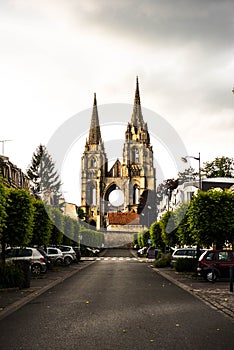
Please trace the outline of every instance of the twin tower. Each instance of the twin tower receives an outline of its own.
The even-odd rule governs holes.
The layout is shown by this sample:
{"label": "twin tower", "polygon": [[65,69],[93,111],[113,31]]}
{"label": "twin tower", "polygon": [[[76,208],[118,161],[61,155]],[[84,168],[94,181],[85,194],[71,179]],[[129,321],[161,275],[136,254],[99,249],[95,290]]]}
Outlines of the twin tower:
{"label": "twin tower", "polygon": [[136,88],[132,116],[130,121],[127,126],[123,148],[122,163],[117,159],[112,167],[108,170],[108,161],[101,135],[98,113],[96,95],[94,95],[94,100],[89,135],[86,141],[84,152],[82,157],[81,176],[81,207],[84,211],[87,223],[99,229],[106,228],[107,224],[108,213],[113,212],[123,212],[125,216],[130,212],[140,213],[139,206],[142,201],[142,197],[150,191],[155,194],[155,170],[153,164],[153,152],[147,125],[144,121],[141,108],[138,79],[137,77],[136,82]]}

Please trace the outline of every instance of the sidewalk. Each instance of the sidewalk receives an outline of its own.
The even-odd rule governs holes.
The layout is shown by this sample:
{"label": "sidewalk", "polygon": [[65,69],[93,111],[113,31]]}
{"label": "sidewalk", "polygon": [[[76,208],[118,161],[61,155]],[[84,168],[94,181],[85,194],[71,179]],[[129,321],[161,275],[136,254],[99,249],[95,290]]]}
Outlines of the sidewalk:
{"label": "sidewalk", "polygon": [[210,306],[217,309],[223,313],[234,321],[234,292],[230,292],[230,285],[228,280],[220,280],[214,283],[207,282],[203,278],[198,276],[194,277],[190,274],[182,273],[177,273],[174,269],[168,268],[155,268],[151,265],[154,271],[155,271],[165,278],[171,282],[176,284],[181,288],[192,294],[203,301]]}
{"label": "sidewalk", "polygon": [[83,269],[93,263],[92,261],[83,261],[76,264],[72,264],[69,266],[60,266],[48,271],[44,274],[37,278],[31,278],[30,288],[21,289],[15,288],[4,289],[0,289],[0,320],[4,318],[24,305],[36,297],[75,274],[79,271]]}
{"label": "sidewalk", "polygon": [[[213,284],[205,281],[199,277],[192,277],[191,274],[176,273],[174,269],[168,268],[154,268],[151,262],[144,258],[144,262],[148,264],[155,271],[172,283],[173,283],[202,300],[210,306],[219,310],[234,321],[234,293],[229,291],[229,281],[218,281]],[[15,288],[13,289],[0,290],[0,320],[7,316],[49,289],[58,284],[96,261],[88,261],[82,260],[82,262],[68,266],[61,266],[54,270],[50,270],[39,278],[32,278],[30,288],[20,290]]]}

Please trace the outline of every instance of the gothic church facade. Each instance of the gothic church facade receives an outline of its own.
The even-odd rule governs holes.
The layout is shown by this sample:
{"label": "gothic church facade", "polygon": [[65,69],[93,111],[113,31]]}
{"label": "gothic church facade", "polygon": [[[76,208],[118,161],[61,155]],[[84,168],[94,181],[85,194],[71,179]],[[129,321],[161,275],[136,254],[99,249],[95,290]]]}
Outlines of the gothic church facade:
{"label": "gothic church facade", "polygon": [[[138,79],[137,77],[133,111],[131,119],[127,126],[123,148],[122,164],[118,158],[112,167],[108,170],[108,161],[103,141],[101,135],[97,105],[96,94],[94,94],[94,101],[89,132],[82,158],[81,173],[81,208],[85,211],[86,222],[94,226],[98,229],[106,228],[108,213],[116,211],[126,213],[139,212],[139,205],[142,194],[149,190],[155,193],[155,171],[153,163],[153,150],[150,141],[150,137],[147,125],[143,118],[140,99]],[[117,202],[111,201],[111,195],[113,191],[118,195]]]}

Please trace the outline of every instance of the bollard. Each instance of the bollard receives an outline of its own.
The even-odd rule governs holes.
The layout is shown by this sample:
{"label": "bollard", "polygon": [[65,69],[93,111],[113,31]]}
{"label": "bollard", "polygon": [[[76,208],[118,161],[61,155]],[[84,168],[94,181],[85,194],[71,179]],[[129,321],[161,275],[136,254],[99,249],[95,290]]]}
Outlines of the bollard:
{"label": "bollard", "polygon": [[214,280],[214,265],[212,263],[212,283],[216,282]]}
{"label": "bollard", "polygon": [[233,266],[230,266],[229,270],[230,282],[230,292],[233,292]]}

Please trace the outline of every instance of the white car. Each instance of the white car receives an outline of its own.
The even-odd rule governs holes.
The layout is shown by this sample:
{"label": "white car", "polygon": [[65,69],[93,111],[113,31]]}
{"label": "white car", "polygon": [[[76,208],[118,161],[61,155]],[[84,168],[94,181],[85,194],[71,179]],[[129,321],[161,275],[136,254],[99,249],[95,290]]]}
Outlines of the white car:
{"label": "white car", "polygon": [[[196,248],[177,248],[173,253],[171,259],[171,267],[174,267],[177,259],[180,258],[196,258],[197,250]],[[203,254],[206,250],[204,249],[200,249],[200,255]]]}
{"label": "white car", "polygon": [[11,261],[19,261],[26,260],[30,262],[31,264],[31,273],[34,275],[38,275],[46,272],[47,268],[46,262],[44,256],[35,248],[28,247],[24,248],[16,247],[12,247],[14,248],[7,248],[5,252],[5,256],[6,262]]}
{"label": "white car", "polygon": [[73,262],[76,261],[76,253],[72,247],[73,246],[60,245],[62,246],[58,246],[58,247],[61,251],[63,256],[64,263],[65,265],[69,265]]}
{"label": "white car", "polygon": [[49,259],[52,264],[62,264],[64,262],[63,255],[60,249],[59,249],[55,247],[47,247],[45,250],[46,253]]}

